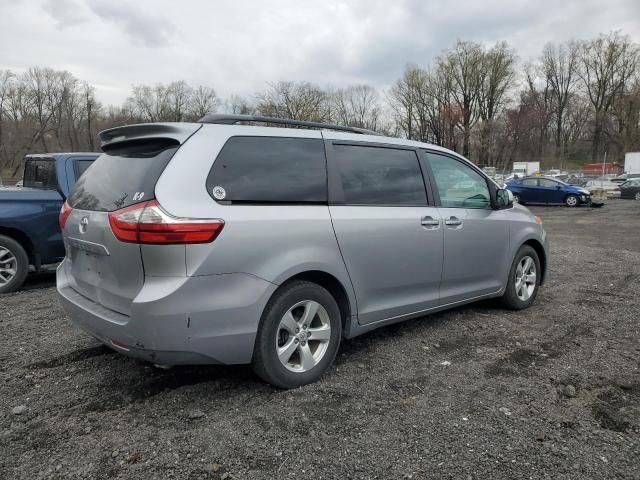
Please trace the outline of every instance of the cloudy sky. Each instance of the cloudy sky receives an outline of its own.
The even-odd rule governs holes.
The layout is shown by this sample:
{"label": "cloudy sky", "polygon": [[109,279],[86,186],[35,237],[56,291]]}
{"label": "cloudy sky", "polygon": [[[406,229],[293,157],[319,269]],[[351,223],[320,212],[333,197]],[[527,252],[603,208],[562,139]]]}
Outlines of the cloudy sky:
{"label": "cloudy sky", "polygon": [[452,45],[458,37],[491,44],[504,39],[516,49],[523,60],[537,56],[545,42],[593,37],[601,32],[620,30],[640,42],[640,0],[489,0],[485,1],[463,0],[252,0],[0,0],[0,68],[19,72],[36,65],[68,70],[77,77],[94,84],[100,101],[115,105],[125,99],[132,84],[166,82],[182,79],[193,85],[203,84],[214,87],[223,98],[233,93],[245,95],[264,89],[267,82],[282,80],[308,80],[323,86],[366,83],[385,88],[397,77],[408,62],[427,65],[444,49]]}

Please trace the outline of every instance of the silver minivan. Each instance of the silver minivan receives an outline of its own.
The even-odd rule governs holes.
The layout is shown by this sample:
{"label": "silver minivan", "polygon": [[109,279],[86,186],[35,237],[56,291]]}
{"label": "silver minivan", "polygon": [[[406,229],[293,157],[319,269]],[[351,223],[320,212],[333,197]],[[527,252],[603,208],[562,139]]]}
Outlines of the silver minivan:
{"label": "silver minivan", "polygon": [[103,153],[82,177],[59,215],[67,254],[57,272],[57,287],[62,304],[73,323],[116,351],[161,365],[251,363],[258,376],[278,387],[290,388],[316,381],[332,364],[342,338],[350,338],[379,327],[481,299],[500,297],[507,308],[522,309],[531,305],[547,271],[547,238],[540,220],[487,177],[484,172],[454,152],[433,145],[382,136],[356,128],[253,116],[209,115],[197,123],[140,124],[111,129],[100,133]]}

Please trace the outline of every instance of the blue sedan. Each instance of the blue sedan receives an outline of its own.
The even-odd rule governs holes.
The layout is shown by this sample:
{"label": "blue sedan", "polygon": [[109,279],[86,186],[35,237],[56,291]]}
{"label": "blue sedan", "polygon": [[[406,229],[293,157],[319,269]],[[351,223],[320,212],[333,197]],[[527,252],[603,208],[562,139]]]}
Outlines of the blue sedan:
{"label": "blue sedan", "polygon": [[514,201],[521,203],[564,204],[570,207],[575,207],[582,204],[589,204],[591,201],[591,195],[589,191],[581,187],[567,184],[561,181],[551,177],[524,177],[507,182],[507,188],[514,194]]}

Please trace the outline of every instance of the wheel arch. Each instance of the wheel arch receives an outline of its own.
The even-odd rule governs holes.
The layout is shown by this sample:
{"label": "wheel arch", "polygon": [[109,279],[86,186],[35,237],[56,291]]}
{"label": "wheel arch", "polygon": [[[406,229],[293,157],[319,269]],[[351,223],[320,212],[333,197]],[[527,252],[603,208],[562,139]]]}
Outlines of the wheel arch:
{"label": "wheel arch", "polygon": [[8,227],[0,226],[0,235],[8,237],[14,240],[22,246],[27,254],[30,264],[33,265],[35,264],[35,251],[33,243],[28,235],[24,232],[18,229]]}
{"label": "wheel arch", "polygon": [[527,245],[534,249],[538,255],[541,265],[541,279],[540,284],[542,285],[546,279],[547,265],[547,258],[545,250],[542,244],[538,240],[534,239],[528,239],[521,245]]}
{"label": "wheel arch", "polygon": [[279,288],[272,294],[274,295],[282,287],[296,280],[312,282],[325,288],[333,297],[338,305],[341,316],[343,335],[350,329],[350,322],[355,309],[351,304],[347,291],[343,284],[333,275],[324,271],[318,270],[309,270],[298,273],[288,278],[280,284]]}

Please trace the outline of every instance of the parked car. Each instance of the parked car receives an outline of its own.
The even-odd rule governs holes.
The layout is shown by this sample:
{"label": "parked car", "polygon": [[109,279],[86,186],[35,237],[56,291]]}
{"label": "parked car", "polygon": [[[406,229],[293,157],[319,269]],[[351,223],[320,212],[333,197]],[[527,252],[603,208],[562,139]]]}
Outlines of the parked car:
{"label": "parked car", "polygon": [[584,177],[580,177],[573,175],[574,176],[569,176],[565,182],[566,184],[582,187],[584,187],[589,180],[589,178]]}
{"label": "parked car", "polygon": [[615,183],[619,184],[619,185],[627,181],[628,181],[628,179],[626,175],[624,174],[621,175],[616,177],[611,178],[610,180]]}
{"label": "parked car", "polygon": [[609,179],[599,178],[601,179],[590,180],[584,187],[590,190],[604,190],[606,193],[608,198],[620,198],[621,192],[620,185],[614,182]]}
{"label": "parked car", "polygon": [[23,187],[0,187],[0,294],[18,289],[26,279],[30,266],[38,270],[44,265],[60,262],[64,256],[64,246],[58,220],[58,215],[63,202],[73,187],[76,180],[99,154],[93,153],[68,153],[64,154],[29,155],[25,159]]}
{"label": "parked car", "polygon": [[[547,271],[547,237],[539,219],[513,201],[508,191],[499,188],[480,169],[452,151],[428,144],[381,136],[356,128],[253,116],[209,115],[197,123],[132,125],[101,132],[103,154],[79,181],[60,214],[67,254],[56,273],[60,300],[71,321],[118,352],[162,365],[251,363],[258,376],[283,389],[313,382],[332,364],[342,338],[353,337],[382,326],[485,298],[499,297],[508,308],[521,309],[531,306]],[[239,121],[289,125],[298,129],[235,125]]]}
{"label": "parked car", "polygon": [[621,198],[626,199],[631,199],[640,200],[640,178],[636,178],[630,180],[626,182],[620,186],[621,194]]}
{"label": "parked car", "polygon": [[513,194],[515,201],[519,203],[527,203],[564,204],[570,207],[574,207],[591,202],[591,194],[587,189],[577,186],[567,184],[554,178],[546,177],[527,177],[519,179],[514,179],[507,183],[507,187]]}

